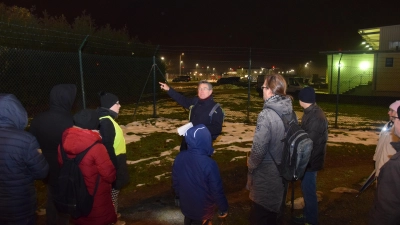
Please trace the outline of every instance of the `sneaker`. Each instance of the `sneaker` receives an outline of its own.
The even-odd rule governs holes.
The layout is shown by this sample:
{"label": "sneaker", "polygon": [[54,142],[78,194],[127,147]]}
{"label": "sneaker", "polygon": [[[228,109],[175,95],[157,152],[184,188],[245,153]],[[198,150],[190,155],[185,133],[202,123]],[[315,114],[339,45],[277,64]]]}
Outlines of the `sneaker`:
{"label": "sneaker", "polygon": [[293,217],[292,218],[292,222],[296,224],[305,224],[305,220],[304,215],[299,215],[301,216]]}
{"label": "sneaker", "polygon": [[121,216],[121,214],[119,213],[117,213],[117,218],[118,220]]}

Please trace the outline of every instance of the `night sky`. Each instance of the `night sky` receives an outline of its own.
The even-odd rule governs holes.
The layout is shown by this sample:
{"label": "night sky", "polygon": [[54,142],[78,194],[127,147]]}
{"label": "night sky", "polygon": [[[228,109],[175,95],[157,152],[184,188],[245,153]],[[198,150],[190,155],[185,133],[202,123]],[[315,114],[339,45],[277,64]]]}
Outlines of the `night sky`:
{"label": "night sky", "polygon": [[34,5],[36,9],[36,14],[41,15],[42,10],[47,10],[48,14],[55,16],[64,14],[70,22],[85,10],[95,21],[98,27],[108,23],[114,28],[118,29],[126,25],[132,37],[137,37],[141,42],[149,41],[153,44],[165,46],[198,46],[221,47],[246,47],[286,50],[330,51],[339,50],[355,50],[359,48],[361,37],[357,34],[358,29],[400,24],[397,1],[368,1],[341,0],[337,1],[323,0],[266,0],[228,1],[224,0],[202,1],[132,0],[128,1],[114,0],[81,1],[71,0],[6,0],[2,2],[9,6],[14,5],[30,8]]}

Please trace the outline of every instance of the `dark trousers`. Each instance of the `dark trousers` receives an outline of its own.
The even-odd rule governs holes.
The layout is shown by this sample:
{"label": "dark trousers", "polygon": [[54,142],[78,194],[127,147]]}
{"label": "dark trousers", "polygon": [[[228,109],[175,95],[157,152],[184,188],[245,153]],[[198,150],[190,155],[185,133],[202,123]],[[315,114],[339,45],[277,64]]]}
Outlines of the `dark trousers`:
{"label": "dark trousers", "polygon": [[212,225],[211,220],[212,219],[202,221],[200,220],[193,220],[189,218],[188,219],[185,215],[184,221],[184,225]]}
{"label": "dark trousers", "polygon": [[250,225],[275,225],[279,224],[278,221],[278,213],[272,212],[266,209],[262,206],[252,201],[251,206],[250,212],[250,216],[249,221],[250,219]]}
{"label": "dark trousers", "polygon": [[47,185],[47,193],[46,212],[46,224],[49,225],[69,225],[69,220],[70,216],[66,214],[60,213],[57,210],[54,204],[53,199],[54,193],[56,193],[57,189],[51,185]]}
{"label": "dark trousers", "polygon": [[32,216],[27,218],[19,221],[11,221],[13,222],[7,221],[0,221],[0,224],[3,225],[36,225],[36,216],[34,215]]}

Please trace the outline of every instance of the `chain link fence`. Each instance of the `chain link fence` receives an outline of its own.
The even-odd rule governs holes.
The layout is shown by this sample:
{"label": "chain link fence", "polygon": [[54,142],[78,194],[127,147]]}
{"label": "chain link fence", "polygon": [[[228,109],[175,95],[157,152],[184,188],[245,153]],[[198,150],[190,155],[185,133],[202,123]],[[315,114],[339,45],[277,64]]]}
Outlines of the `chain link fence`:
{"label": "chain link fence", "polygon": [[[78,91],[74,110],[88,107],[93,109],[99,105],[98,91],[112,92],[118,96],[122,104],[130,106],[129,115],[135,116],[139,107],[143,106],[140,111],[146,110],[148,117],[162,116],[164,111],[160,110],[159,102],[169,98],[158,86],[158,82],[166,82],[174,88],[181,85],[173,79],[182,76],[190,77],[189,85],[193,87],[192,91],[184,91],[186,96],[195,96],[197,81],[205,79],[214,84],[214,97],[217,102],[223,102],[227,117],[225,121],[255,123],[257,115],[262,109],[261,98],[255,90],[257,77],[273,73],[280,73],[288,77],[292,77],[316,88],[319,94],[324,94],[329,102],[336,99],[337,105],[341,102],[358,102],[364,99],[342,97],[349,95],[360,95],[360,86],[367,87],[362,95],[371,95],[389,86],[387,93],[395,87],[394,74],[400,72],[392,65],[399,60],[399,54],[367,54],[363,56],[348,54],[325,55],[310,51],[232,47],[168,46],[159,46],[138,43],[131,40],[113,40],[91,35],[82,35],[83,32],[73,33],[51,29],[41,29],[27,25],[5,23],[0,21],[0,80],[0,92],[15,94],[27,109],[30,117],[48,108],[50,90],[54,85],[62,83],[72,83],[77,85]],[[180,118],[186,118],[187,111],[178,108]],[[313,59],[304,63],[304,58]],[[338,92],[341,98],[335,97]],[[223,79],[232,77],[236,79]]]}

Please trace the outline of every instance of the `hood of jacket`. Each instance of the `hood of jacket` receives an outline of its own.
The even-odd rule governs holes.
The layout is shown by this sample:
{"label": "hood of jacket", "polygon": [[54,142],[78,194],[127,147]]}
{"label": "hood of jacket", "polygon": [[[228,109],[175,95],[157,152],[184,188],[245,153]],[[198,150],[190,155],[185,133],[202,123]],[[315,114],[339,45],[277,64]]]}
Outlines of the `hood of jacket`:
{"label": "hood of jacket", "polygon": [[286,96],[275,95],[270,98],[266,100],[265,100],[264,104],[263,109],[270,108],[274,110],[282,115],[291,115],[292,111],[293,113],[292,101],[290,97]]}
{"label": "hood of jacket", "polygon": [[0,127],[3,128],[15,128],[20,130],[24,130],[28,123],[28,119],[26,110],[25,109],[17,98],[12,94],[0,94]]}
{"label": "hood of jacket", "polygon": [[185,139],[188,146],[188,151],[190,151],[195,154],[211,156],[213,154],[214,150],[212,146],[212,140],[211,135],[209,131],[204,124],[199,124],[187,130],[185,135]]}
{"label": "hood of jacket", "polygon": [[53,87],[50,93],[50,109],[54,110],[70,112],[72,108],[74,101],[75,101],[77,89],[75,84],[58,84]]}
{"label": "hood of jacket", "polygon": [[99,133],[99,132],[91,130],[83,129],[75,126],[65,130],[62,137],[62,141],[63,147],[67,154],[71,156],[72,155],[76,155],[82,152],[96,141],[101,142],[101,137]]}

